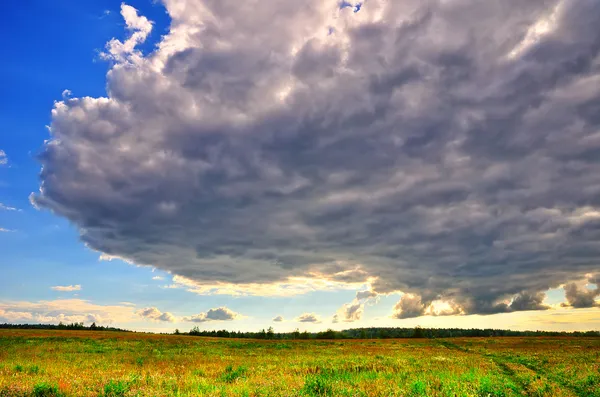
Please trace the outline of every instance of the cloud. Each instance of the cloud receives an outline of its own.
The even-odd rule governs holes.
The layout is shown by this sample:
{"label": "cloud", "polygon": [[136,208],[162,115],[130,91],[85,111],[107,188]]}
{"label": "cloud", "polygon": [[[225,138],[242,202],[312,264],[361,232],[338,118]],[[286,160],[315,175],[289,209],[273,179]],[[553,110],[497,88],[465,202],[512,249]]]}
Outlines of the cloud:
{"label": "cloud", "polygon": [[364,312],[364,308],[367,303],[377,301],[378,295],[375,291],[368,290],[357,291],[355,299],[350,303],[344,304],[334,315],[332,320],[334,323],[343,322],[352,322],[360,320]]}
{"label": "cloud", "polygon": [[124,43],[114,38],[106,45],[107,51],[101,54],[104,59],[114,61],[120,63],[138,63],[142,62],[142,56],[140,52],[135,50],[136,46],[144,42],[152,30],[152,24],[145,16],[139,16],[136,9],[123,3],[121,6],[121,14],[125,21],[127,30],[131,32],[130,36]]}
{"label": "cloud", "polygon": [[410,294],[406,294],[402,296],[402,297],[394,307],[392,318],[401,319],[407,318],[418,317],[424,315],[426,310],[426,305],[422,301],[421,297],[414,295]]}
{"label": "cloud", "polygon": [[111,305],[96,305],[86,300],[78,299],[58,299],[60,300],[30,302],[26,301],[10,302],[4,301],[0,302],[0,322],[21,323],[62,323],[82,322],[89,324],[93,322],[100,324],[123,324],[134,320],[134,310],[131,306]]}
{"label": "cloud", "polygon": [[362,317],[364,309],[364,303],[357,301],[348,304],[344,304],[340,310],[334,315],[333,322],[338,322],[342,321],[347,322],[352,322],[360,320]]}
{"label": "cloud", "polygon": [[51,287],[52,290],[64,292],[79,291],[82,289],[81,285],[70,285],[66,286],[55,286]]}
{"label": "cloud", "polygon": [[375,292],[370,290],[367,290],[363,291],[357,291],[356,295],[356,299],[358,300],[374,298],[378,296],[379,295]]}
{"label": "cloud", "polygon": [[313,313],[304,313],[295,319],[296,322],[307,323],[321,323],[321,321],[320,316],[317,315]]}
{"label": "cloud", "polygon": [[164,277],[162,276],[156,276],[152,277],[152,280],[164,280]]}
{"label": "cloud", "polygon": [[141,309],[135,312],[137,315],[146,319],[163,322],[175,322],[176,318],[169,312],[162,312],[155,307],[149,307],[147,308]]}
{"label": "cloud", "polygon": [[234,312],[226,307],[220,307],[211,309],[206,312],[203,312],[193,316],[183,317],[183,321],[193,322],[200,323],[214,321],[229,321],[238,319],[242,317],[239,313]]}
{"label": "cloud", "polygon": [[284,319],[281,315],[277,315],[279,316],[274,317],[272,321],[275,322],[283,322],[284,320]]}
{"label": "cloud", "polygon": [[363,287],[365,283],[369,283],[373,278],[357,282],[339,281],[338,277],[340,273],[336,273],[329,275],[315,272],[309,274],[305,277],[290,277],[283,282],[259,283],[241,283],[205,281],[197,281],[177,275],[173,276],[173,283],[163,288],[183,288],[190,292],[202,295],[221,295],[244,296],[294,296],[304,294],[315,291],[336,291],[345,289],[349,290]]}
{"label": "cloud", "polygon": [[565,294],[567,301],[567,303],[562,306],[578,308],[583,308],[600,307],[600,303],[596,301],[596,298],[600,296],[600,289],[598,285],[597,280],[594,280],[596,285],[596,289],[589,289],[576,283],[570,283],[564,286]]}
{"label": "cloud", "polygon": [[15,232],[12,230],[7,229],[3,228],[0,228],[0,232],[4,232],[8,233],[11,232]]}
{"label": "cloud", "polygon": [[545,299],[545,293],[537,293],[533,294],[525,292],[524,293],[517,295],[511,303],[509,308],[514,311],[539,310],[546,310],[550,308],[548,305],[543,304],[543,300]]}
{"label": "cloud", "polygon": [[129,6],[121,7],[130,38],[110,41],[106,53],[111,62],[107,77],[107,97],[63,97],[52,109],[51,137],[42,150],[41,191],[32,197],[34,203],[72,221],[79,229],[83,243],[105,255],[155,267],[188,281],[184,288],[205,293],[287,294],[287,284],[296,292],[312,290],[290,280],[311,279],[315,288],[335,288],[351,283],[366,283],[377,294],[406,293],[395,314],[402,317],[425,314],[435,301],[452,302],[459,312],[488,314],[516,310],[543,309],[537,294],[599,271],[600,258],[600,141],[597,103],[600,98],[600,4],[589,1],[544,0],[493,2],[476,1],[368,1],[357,12],[334,1],[285,2],[270,0],[254,3],[163,0],[172,25],[155,50],[146,56],[135,48],[149,35],[153,25]]}
{"label": "cloud", "polygon": [[0,150],[0,166],[8,164],[8,158],[5,152],[6,151]]}
{"label": "cloud", "polygon": [[0,203],[0,210],[11,211],[20,211],[20,210],[14,207],[12,207],[5,205],[2,203]]}

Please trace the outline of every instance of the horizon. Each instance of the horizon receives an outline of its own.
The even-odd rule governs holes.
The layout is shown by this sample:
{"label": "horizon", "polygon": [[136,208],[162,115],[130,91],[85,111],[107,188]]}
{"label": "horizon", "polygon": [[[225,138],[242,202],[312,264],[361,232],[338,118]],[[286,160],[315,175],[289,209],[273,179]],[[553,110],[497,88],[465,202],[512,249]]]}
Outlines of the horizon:
{"label": "horizon", "polygon": [[33,5],[9,1],[1,18],[2,37],[8,37],[1,73],[0,161],[0,323],[85,323],[155,333],[200,329],[251,332],[272,327],[279,332],[387,328],[484,329],[562,332],[600,330],[600,31],[600,4],[559,0],[511,3],[448,0],[391,2],[385,0],[239,3],[234,1],[144,0],[91,2],[34,0]]}
{"label": "horizon", "polygon": [[[480,328],[422,327],[418,325],[414,327],[369,327],[371,326],[345,328],[340,330],[334,330],[330,328],[310,331],[304,330],[298,327],[290,331],[278,331],[272,325],[261,329],[246,331],[222,329],[215,329],[207,330],[194,326],[189,330],[175,328],[171,331],[165,330],[158,332],[113,327],[106,325],[92,323],[88,325],[81,323],[61,323],[56,324],[44,323],[0,323],[0,329],[39,330],[84,331],[128,332],[164,335],[185,335],[201,337],[236,338],[239,333],[242,339],[262,339],[255,336],[272,330],[274,335],[306,334],[311,335],[323,334],[333,331],[337,337],[320,339],[335,339],[343,335],[350,339],[395,339],[412,338],[416,336],[404,336],[398,337],[392,336],[370,335],[364,338],[362,337],[348,336],[350,331],[379,330],[413,331],[417,329],[424,331],[449,331],[502,332],[513,333],[509,335],[480,335],[436,336],[440,338],[469,337],[524,337],[527,333],[536,334],[564,335],[583,334],[589,334],[593,337],[600,337],[600,330],[596,329],[565,331],[550,331],[530,329],[522,330],[517,330],[505,328]],[[227,331],[228,336],[203,335]],[[420,336],[417,338],[428,338],[428,336]]]}

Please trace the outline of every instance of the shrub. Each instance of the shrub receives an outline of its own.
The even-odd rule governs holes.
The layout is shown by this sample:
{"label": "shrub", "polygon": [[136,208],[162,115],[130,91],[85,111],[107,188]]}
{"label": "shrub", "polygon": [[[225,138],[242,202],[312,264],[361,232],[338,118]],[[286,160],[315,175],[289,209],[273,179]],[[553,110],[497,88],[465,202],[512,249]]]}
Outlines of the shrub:
{"label": "shrub", "polygon": [[240,366],[236,369],[234,369],[232,365],[228,365],[225,370],[225,372],[221,375],[221,379],[227,383],[231,383],[240,378],[246,377],[247,369],[245,366]]}
{"label": "shrub", "polygon": [[312,375],[306,378],[305,383],[303,389],[303,394],[310,396],[329,396],[333,395],[333,389],[329,377],[323,374],[319,374],[315,375]]}
{"label": "shrub", "polygon": [[126,382],[122,381],[116,381],[110,380],[104,387],[104,397],[124,397],[128,390],[128,386]]}
{"label": "shrub", "polygon": [[64,395],[59,390],[57,386],[44,383],[40,383],[35,385],[32,393],[33,397],[61,397]]}

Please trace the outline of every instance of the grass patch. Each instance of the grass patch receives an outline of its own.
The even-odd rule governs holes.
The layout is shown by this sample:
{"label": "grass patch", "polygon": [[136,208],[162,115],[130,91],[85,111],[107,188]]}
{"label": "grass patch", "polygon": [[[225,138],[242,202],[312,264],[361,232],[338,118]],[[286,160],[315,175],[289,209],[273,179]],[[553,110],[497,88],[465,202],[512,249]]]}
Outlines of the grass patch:
{"label": "grass patch", "polygon": [[124,397],[129,389],[128,383],[124,381],[118,381],[110,380],[104,387],[104,392],[103,397]]}
{"label": "grass patch", "polygon": [[59,391],[58,386],[46,383],[39,383],[34,386],[32,393],[32,397],[62,397],[65,395]]}
{"label": "grass patch", "polygon": [[330,377],[325,374],[316,374],[307,376],[302,391],[304,395],[309,396],[321,397],[324,396],[333,396],[333,390],[332,383]]}
{"label": "grass patch", "polygon": [[221,380],[227,383],[232,383],[239,379],[246,377],[247,372],[247,367],[243,366],[239,366],[234,369],[233,365],[228,365],[225,370],[221,376]]}

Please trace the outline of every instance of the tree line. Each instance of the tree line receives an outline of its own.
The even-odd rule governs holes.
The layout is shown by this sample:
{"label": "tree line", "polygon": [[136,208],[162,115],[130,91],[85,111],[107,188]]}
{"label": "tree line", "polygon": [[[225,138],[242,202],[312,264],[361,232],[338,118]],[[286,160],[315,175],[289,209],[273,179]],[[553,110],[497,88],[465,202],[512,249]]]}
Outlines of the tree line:
{"label": "tree line", "polygon": [[0,329],[30,329],[53,330],[77,330],[100,331],[109,331],[128,332],[132,332],[132,331],[124,329],[113,327],[96,325],[95,322],[88,326],[85,326],[83,322],[64,323],[60,322],[59,324],[12,324],[8,323],[0,324]]}
{"label": "tree line", "polygon": [[401,338],[442,338],[465,337],[488,337],[533,336],[539,337],[546,336],[600,337],[600,331],[583,331],[569,332],[547,331],[519,331],[500,329],[472,329],[450,328],[424,328],[420,327],[410,328],[384,328],[380,327],[358,328],[337,331],[330,329],[319,332],[310,332],[297,329],[291,332],[276,333],[272,327],[255,332],[249,332],[221,330],[201,330],[196,326],[187,333],[182,333],[177,330],[176,334],[196,336],[231,338],[266,339],[272,339],[276,340],[291,339],[305,340],[312,339],[378,339]]}

